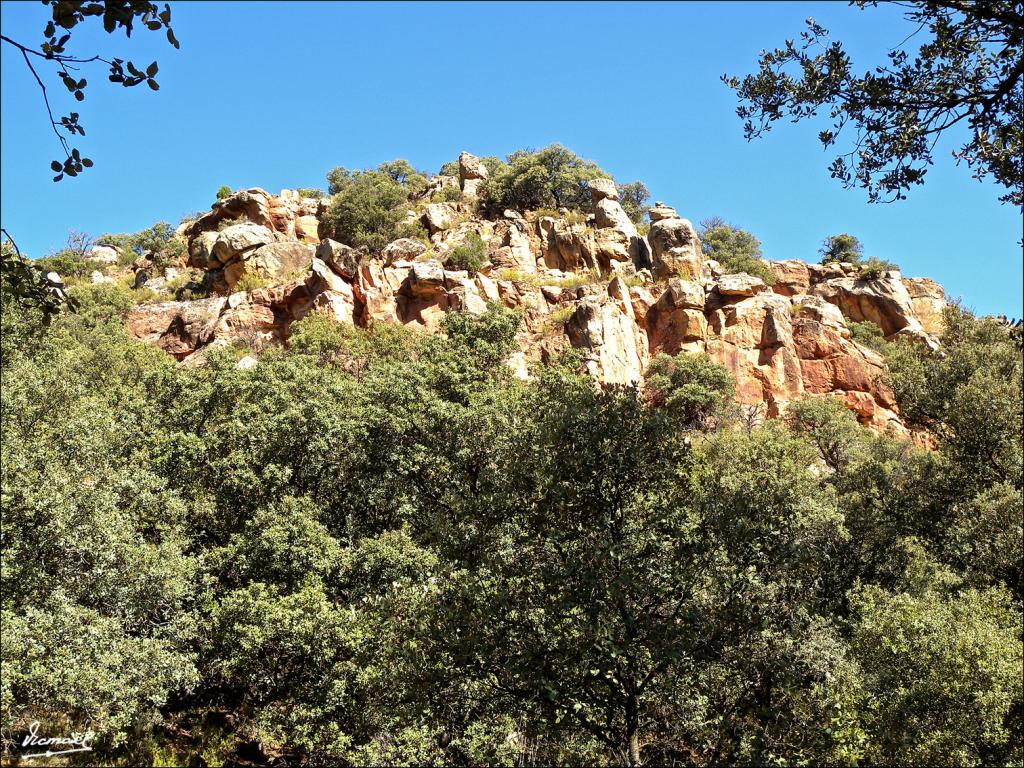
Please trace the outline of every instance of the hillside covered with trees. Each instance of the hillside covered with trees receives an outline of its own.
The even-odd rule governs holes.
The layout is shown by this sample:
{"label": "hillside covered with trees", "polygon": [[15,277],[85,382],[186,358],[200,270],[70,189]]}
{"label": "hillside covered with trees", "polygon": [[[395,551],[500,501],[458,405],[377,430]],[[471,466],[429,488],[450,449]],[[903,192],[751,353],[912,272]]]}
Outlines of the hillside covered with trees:
{"label": "hillside covered with trees", "polygon": [[1020,330],[945,302],[941,289],[864,254],[855,236],[825,234],[819,263],[766,261],[755,235],[718,218],[695,227],[636,183],[618,185],[599,167],[558,146],[496,158],[463,157],[432,175],[399,160],[374,169],[330,171],[327,190],[222,190],[209,212],[131,235],[109,235],[38,261],[60,306],[38,301],[4,277],[2,311],[2,733],[6,759],[15,761],[33,720],[52,734],[93,730],[92,753],[66,757],[70,764],[171,765],[682,765],[1018,765],[1024,758],[1022,622],[1022,348]]}

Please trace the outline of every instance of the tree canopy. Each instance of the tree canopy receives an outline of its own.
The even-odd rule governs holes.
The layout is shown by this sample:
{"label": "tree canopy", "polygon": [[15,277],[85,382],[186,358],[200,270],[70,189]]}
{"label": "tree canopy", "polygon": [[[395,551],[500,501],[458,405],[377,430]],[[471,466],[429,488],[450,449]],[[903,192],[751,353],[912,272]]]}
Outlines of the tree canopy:
{"label": "tree canopy", "polygon": [[[1020,3],[1009,0],[975,3],[958,0],[929,0],[897,3],[913,31],[903,43],[886,52],[887,63],[860,74],[841,42],[832,40],[827,30],[810,18],[799,40],[787,40],[783,47],[761,53],[758,72],[741,77],[725,75],[723,81],[736,92],[741,104],[737,110],[748,139],[761,136],[783,117],[798,123],[826,113],[833,124],[818,134],[824,148],[838,147],[840,139],[853,132],[852,141],[834,158],[829,172],[847,188],[864,187],[871,202],[904,199],[911,187],[923,183],[940,139],[961,143],[951,154],[957,163],[964,161],[978,179],[990,178],[1005,190],[999,200],[1024,206],[1024,130],[1019,116],[1024,112],[1024,15]],[[851,4],[870,13],[879,3],[857,0]],[[926,36],[914,50],[909,44],[922,34]]]}
{"label": "tree canopy", "polygon": [[572,354],[519,381],[507,365],[521,318],[496,306],[480,316],[450,312],[437,336],[383,323],[362,330],[314,313],[295,325],[289,348],[265,351],[254,368],[237,367],[243,347],[210,351],[206,367],[182,367],[158,350],[129,339],[121,319],[132,303],[116,285],[71,285],[76,304],[43,326],[38,308],[0,302],[3,536],[0,732],[9,757],[32,720],[98,733],[91,761],[136,765],[284,761],[296,765],[465,764],[1017,764],[1022,758],[1021,559],[1021,361],[1019,344],[1002,325],[950,309],[940,354],[910,343],[881,343],[905,417],[935,435],[937,451],[870,432],[837,400],[814,397],[791,404],[788,419],[753,427],[738,422],[730,374],[700,354],[656,358],[645,388],[596,388]]}

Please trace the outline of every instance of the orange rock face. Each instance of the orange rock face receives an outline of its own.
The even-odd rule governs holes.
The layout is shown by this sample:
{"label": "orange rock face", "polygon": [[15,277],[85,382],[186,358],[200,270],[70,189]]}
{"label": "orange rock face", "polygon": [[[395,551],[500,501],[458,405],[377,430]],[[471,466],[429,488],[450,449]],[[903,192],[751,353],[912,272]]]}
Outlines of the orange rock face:
{"label": "orange rock face", "polygon": [[[437,330],[446,311],[481,313],[494,301],[523,312],[520,348],[511,361],[519,376],[528,376],[528,361],[549,361],[570,345],[583,351],[586,368],[603,384],[640,384],[654,354],[705,353],[732,372],[741,404],[763,406],[767,417],[782,416],[792,401],[805,395],[839,397],[866,426],[904,432],[881,355],[852,341],[847,319],[874,321],[888,337],[907,335],[933,345],[945,303],[941,287],[925,278],[903,278],[893,271],[873,280],[858,280],[852,266],[808,264],[795,260],[768,263],[776,279],[771,287],[746,274],[730,274],[703,258],[694,228],[666,205],[654,208],[650,238],[634,234],[614,209],[613,186],[594,195],[606,208],[584,220],[506,211],[496,219],[481,219],[468,204],[447,204],[432,239],[438,258],[425,260],[424,245],[412,240],[397,241],[374,259],[328,239],[307,246],[321,203],[286,192],[274,197],[257,188],[234,194],[192,225],[187,234],[193,264],[207,269],[213,285],[231,290],[224,273],[253,269],[275,283],[287,271],[290,279],[250,293],[137,307],[127,319],[131,333],[194,365],[204,349],[242,339],[255,349],[287,342],[291,323],[312,312],[325,312],[342,322],[363,326],[378,322],[397,322]],[[472,234],[482,238],[491,264],[475,275],[447,269],[440,258]]]}

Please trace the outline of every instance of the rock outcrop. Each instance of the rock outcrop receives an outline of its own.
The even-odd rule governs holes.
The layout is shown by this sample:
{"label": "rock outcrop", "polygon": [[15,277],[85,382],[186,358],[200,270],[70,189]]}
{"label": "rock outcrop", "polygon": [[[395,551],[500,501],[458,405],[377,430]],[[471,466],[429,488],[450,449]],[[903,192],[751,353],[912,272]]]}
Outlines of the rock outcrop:
{"label": "rock outcrop", "polygon": [[[361,326],[382,322],[412,324],[434,331],[447,311],[483,313],[489,303],[499,303],[524,313],[519,350],[510,362],[519,376],[529,376],[529,363],[548,361],[570,346],[582,351],[587,370],[603,384],[639,384],[654,354],[705,353],[734,374],[739,402],[762,407],[769,417],[781,416],[796,397],[815,395],[839,397],[865,425],[903,431],[893,394],[886,384],[884,359],[851,339],[849,321],[873,321],[888,339],[905,336],[934,345],[946,297],[935,282],[889,272],[875,279],[861,279],[853,265],[805,263],[797,260],[770,262],[774,284],[744,273],[730,274],[703,254],[700,239],[692,224],[662,202],[650,209],[651,230],[643,237],[621,207],[614,182],[603,178],[590,182],[593,210],[589,217],[563,211],[557,216],[509,210],[491,218],[481,217],[473,201],[488,170],[479,159],[464,152],[459,159],[459,179],[444,176],[443,183],[460,185],[464,201],[433,203],[425,196],[413,211],[429,228],[432,245],[407,237],[389,244],[379,255],[365,254],[337,241],[313,238],[325,202],[286,191],[274,196],[259,189],[243,190],[218,203],[184,231],[191,267],[203,270],[212,298],[138,306],[127,319],[131,332],[188,364],[201,364],[206,351],[241,339],[253,350],[287,342],[292,323],[312,312],[324,312],[342,322]],[[474,234],[485,244],[489,262],[476,274],[445,268],[444,255]],[[241,292],[237,288],[245,274],[253,274],[268,287]]]}
{"label": "rock outcrop", "polygon": [[656,279],[667,279],[674,276],[691,278],[700,276],[704,258],[699,237],[690,221],[678,217],[673,210],[659,204],[657,208],[659,218],[654,219],[647,236],[651,249],[652,271]]}

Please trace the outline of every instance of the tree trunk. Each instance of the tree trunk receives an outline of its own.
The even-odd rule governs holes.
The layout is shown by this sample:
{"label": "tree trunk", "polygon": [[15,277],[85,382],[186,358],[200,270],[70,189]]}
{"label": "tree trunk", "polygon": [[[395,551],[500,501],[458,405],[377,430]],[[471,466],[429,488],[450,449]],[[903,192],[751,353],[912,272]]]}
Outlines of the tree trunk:
{"label": "tree trunk", "polygon": [[642,766],[641,756],[640,758],[639,738],[638,733],[634,732],[629,736],[629,743],[628,762],[629,766]]}
{"label": "tree trunk", "polygon": [[640,754],[639,735],[639,718],[638,705],[634,696],[630,696],[626,703],[626,761],[628,766],[633,767],[643,765]]}

